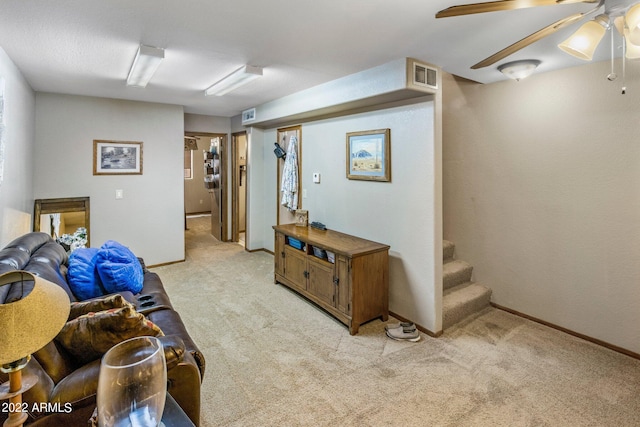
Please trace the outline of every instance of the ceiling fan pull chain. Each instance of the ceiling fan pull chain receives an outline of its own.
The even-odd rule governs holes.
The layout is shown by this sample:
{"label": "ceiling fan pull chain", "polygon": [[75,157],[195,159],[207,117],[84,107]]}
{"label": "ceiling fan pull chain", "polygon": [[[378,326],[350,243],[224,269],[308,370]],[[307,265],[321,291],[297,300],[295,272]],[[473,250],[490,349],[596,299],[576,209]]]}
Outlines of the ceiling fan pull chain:
{"label": "ceiling fan pull chain", "polygon": [[615,72],[614,60],[615,56],[615,52],[614,39],[615,35],[614,32],[610,26],[609,29],[610,33],[611,31],[611,71],[607,78],[609,81],[613,81],[617,78],[617,74]]}
{"label": "ceiling fan pull chain", "polygon": [[626,94],[626,86],[625,82],[626,72],[626,38],[624,38],[622,46],[623,46],[622,59],[622,89],[621,93],[622,95]]}

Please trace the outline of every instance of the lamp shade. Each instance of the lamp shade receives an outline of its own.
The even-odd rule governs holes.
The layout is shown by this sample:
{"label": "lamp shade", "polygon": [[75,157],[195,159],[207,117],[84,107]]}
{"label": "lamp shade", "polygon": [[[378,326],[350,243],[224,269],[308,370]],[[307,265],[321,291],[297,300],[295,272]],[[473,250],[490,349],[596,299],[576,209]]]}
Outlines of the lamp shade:
{"label": "lamp shade", "polygon": [[632,44],[640,46],[640,2],[630,8],[625,15],[626,26],[628,29],[628,33],[627,40]]}
{"label": "lamp shade", "polygon": [[606,31],[605,27],[595,20],[584,23],[573,35],[557,46],[562,50],[577,58],[584,60],[592,60],[594,52]]}
{"label": "lamp shade", "polygon": [[19,300],[10,303],[0,304],[0,365],[8,364],[21,359],[40,349],[50,342],[59,332],[67,321],[70,310],[70,303],[68,295],[61,287],[31,273],[17,270],[0,275],[0,286],[20,282],[27,290],[33,283],[33,289]]}

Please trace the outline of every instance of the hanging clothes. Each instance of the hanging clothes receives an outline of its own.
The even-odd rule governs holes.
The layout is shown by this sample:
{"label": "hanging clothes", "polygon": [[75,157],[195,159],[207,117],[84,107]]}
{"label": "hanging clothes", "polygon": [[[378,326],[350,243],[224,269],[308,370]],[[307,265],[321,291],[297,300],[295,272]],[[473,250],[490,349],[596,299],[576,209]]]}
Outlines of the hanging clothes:
{"label": "hanging clothes", "polygon": [[286,207],[289,211],[293,211],[297,209],[298,205],[298,167],[297,144],[297,136],[291,136],[288,146],[284,166],[282,173],[281,188],[282,195],[281,204]]}

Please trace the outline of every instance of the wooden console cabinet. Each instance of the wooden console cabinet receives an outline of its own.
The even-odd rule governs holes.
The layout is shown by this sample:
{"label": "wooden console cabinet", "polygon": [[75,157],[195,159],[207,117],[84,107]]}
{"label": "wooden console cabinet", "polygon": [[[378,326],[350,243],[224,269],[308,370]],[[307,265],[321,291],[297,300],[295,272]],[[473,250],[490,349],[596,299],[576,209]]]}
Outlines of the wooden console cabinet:
{"label": "wooden console cabinet", "polygon": [[[300,227],[293,224],[273,226],[275,233],[275,243],[274,270],[275,282],[285,285],[312,301],[348,326],[351,335],[357,334],[360,325],[379,316],[385,322],[388,318],[388,301],[389,265],[388,254],[389,246],[331,230],[318,230],[311,227]],[[314,248],[335,253],[334,262],[314,255]],[[303,243],[302,250],[291,246],[289,238],[293,238]]]}

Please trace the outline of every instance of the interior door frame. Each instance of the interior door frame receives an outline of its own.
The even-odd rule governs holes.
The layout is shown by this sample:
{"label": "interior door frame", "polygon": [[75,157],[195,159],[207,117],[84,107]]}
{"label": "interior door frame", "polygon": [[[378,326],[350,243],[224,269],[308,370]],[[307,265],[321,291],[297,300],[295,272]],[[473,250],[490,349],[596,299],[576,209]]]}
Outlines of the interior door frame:
{"label": "interior door frame", "polygon": [[[302,125],[296,125],[277,129],[277,140],[281,145],[282,149],[286,151],[288,147],[288,142],[282,145],[284,137],[285,141],[288,137],[295,135],[297,137],[298,145],[297,156],[298,154],[298,205],[297,209],[302,209],[303,204],[302,189]],[[276,158],[277,164],[277,190],[276,194],[277,200],[276,209],[277,213],[276,224],[280,225],[284,220],[286,224],[295,222],[295,218],[293,214],[289,213],[281,204],[281,193],[280,189],[281,183],[281,174],[284,167],[284,160]],[[280,211],[284,211],[282,216]]]}
{"label": "interior door frame", "polygon": [[[221,193],[220,198],[221,204],[220,208],[221,228],[221,241],[228,241],[228,233],[227,190],[227,164],[229,155],[227,154],[228,142],[228,134],[224,133],[196,132],[190,131],[185,131],[183,135],[194,137],[221,138],[220,149],[221,155],[220,178],[220,187]],[[204,168],[203,164],[200,165]]]}
{"label": "interior door frame", "polygon": [[[231,240],[234,242],[239,242],[239,204],[240,200],[239,195],[239,173],[237,137],[244,135],[248,145],[248,136],[246,131],[242,131],[233,133],[231,134],[231,166],[232,170],[231,175],[232,209],[231,215],[232,231]],[[246,190],[245,193],[245,221],[247,216],[246,207]],[[245,180],[245,185],[248,191],[248,180]],[[248,169],[248,164],[246,166]]]}

